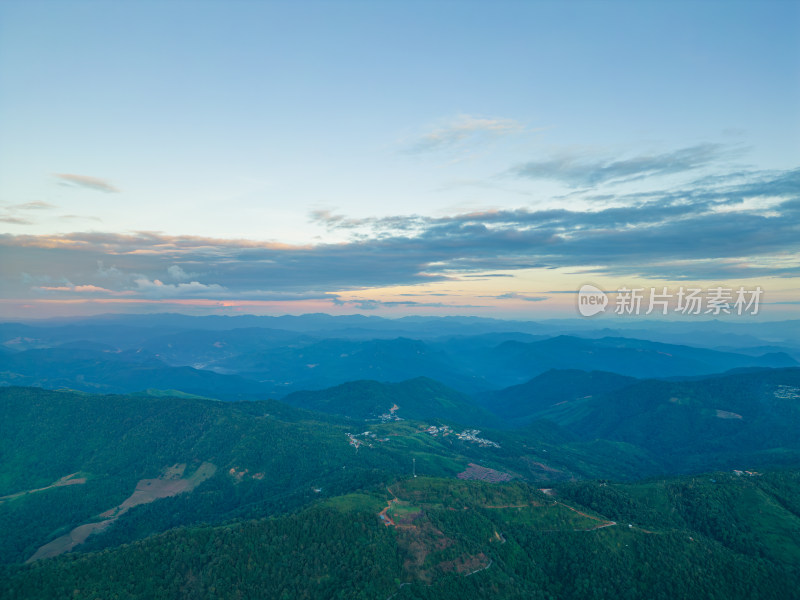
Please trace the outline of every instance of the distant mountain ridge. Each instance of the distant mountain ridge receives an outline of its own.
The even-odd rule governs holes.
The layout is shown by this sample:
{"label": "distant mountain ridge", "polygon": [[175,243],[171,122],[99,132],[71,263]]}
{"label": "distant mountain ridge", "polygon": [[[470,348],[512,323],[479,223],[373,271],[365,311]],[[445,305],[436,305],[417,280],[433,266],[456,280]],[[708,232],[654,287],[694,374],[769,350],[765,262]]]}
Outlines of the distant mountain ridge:
{"label": "distant mountain ridge", "polygon": [[251,400],[268,398],[268,390],[263,384],[235,375],[222,375],[206,370],[201,370],[188,367],[170,367],[148,353],[99,351],[82,348],[49,348],[4,355],[0,364],[0,382],[6,385],[38,386],[49,389],[66,388],[99,393],[126,393],[139,392],[148,389],[173,389],[189,394],[215,397],[226,400]]}
{"label": "distant mountain ridge", "polygon": [[496,363],[500,368],[543,372],[550,369],[578,369],[586,371],[606,371],[634,377],[664,377],[715,373],[746,366],[785,367],[798,366],[797,361],[783,353],[773,353],[756,357],[687,346],[661,343],[625,338],[611,338],[589,339],[563,335],[544,340],[528,343],[508,341],[497,347],[494,354]]}
{"label": "distant mountain ridge", "polygon": [[[647,378],[688,377],[722,372],[737,368],[798,366],[794,358],[770,345],[766,354],[730,352],[620,337],[584,337],[503,330],[510,322],[463,318],[440,319],[432,318],[390,320],[359,316],[350,318],[313,315],[303,317],[199,318],[159,315],[99,318],[55,327],[42,325],[0,324],[0,370],[0,384],[38,385],[50,388],[66,387],[88,391],[129,393],[158,388],[230,400],[282,396],[298,390],[323,389],[356,380],[395,382],[426,376],[464,393],[487,392],[526,382],[550,369],[573,369],[611,372],[630,377]],[[371,325],[354,337],[330,337],[341,329],[323,329],[341,323]],[[254,324],[288,324],[308,332],[259,327],[227,327]],[[420,333],[420,340],[409,335],[383,337],[402,327]],[[123,356],[131,368],[125,375],[118,367]],[[528,323],[526,329],[541,331],[540,324]],[[196,328],[204,324],[217,327]]]}

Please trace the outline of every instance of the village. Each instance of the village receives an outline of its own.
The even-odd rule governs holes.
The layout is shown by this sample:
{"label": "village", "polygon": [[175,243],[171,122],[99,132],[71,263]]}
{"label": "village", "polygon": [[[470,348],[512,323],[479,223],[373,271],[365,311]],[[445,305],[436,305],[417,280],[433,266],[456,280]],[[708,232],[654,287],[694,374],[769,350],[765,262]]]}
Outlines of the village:
{"label": "village", "polygon": [[[500,444],[491,440],[485,438],[479,437],[480,431],[476,429],[466,430],[460,433],[455,433],[451,427],[447,425],[427,425],[423,424],[419,426],[419,430],[433,437],[441,436],[445,437],[453,435],[461,441],[477,444],[481,447],[489,447],[500,448]],[[346,433],[349,444],[357,450],[363,446],[374,448],[373,441],[384,443],[389,441],[389,437],[380,437],[375,433],[371,431],[366,431],[356,434]],[[383,424],[390,421],[399,421],[404,420],[395,413],[399,407],[395,404],[388,413],[381,414],[379,418]]]}
{"label": "village", "polygon": [[393,421],[402,421],[404,418],[397,416],[396,412],[399,408],[398,404],[394,404],[390,409],[388,413],[384,413],[378,416],[378,421],[379,419],[381,423],[385,423]]}
{"label": "village", "polygon": [[784,385],[778,385],[774,391],[774,398],[789,400],[800,399],[800,388]]}
{"label": "village", "polygon": [[[493,441],[479,437],[480,430],[466,430],[461,433],[455,434],[458,440],[479,444],[482,447],[491,447],[500,448],[499,444]],[[454,433],[451,427],[446,425],[440,426],[431,425],[426,428],[423,424],[420,428],[430,435],[434,437],[441,435],[444,437]]]}
{"label": "village", "polygon": [[491,447],[500,448],[499,444],[493,441],[483,438],[477,437],[481,430],[476,430],[467,430],[457,435],[457,438],[460,440],[478,444],[481,447]]}
{"label": "village", "polygon": [[760,476],[761,474],[757,472],[753,471],[743,470],[745,471],[733,469],[733,472],[735,475],[740,477],[743,476],[747,476],[751,477]]}
{"label": "village", "polygon": [[390,439],[383,437],[378,437],[378,435],[370,431],[366,431],[359,434],[346,433],[350,445],[354,447],[358,451],[359,447],[366,446],[370,448],[374,447],[370,440],[373,440],[379,442],[388,442]]}

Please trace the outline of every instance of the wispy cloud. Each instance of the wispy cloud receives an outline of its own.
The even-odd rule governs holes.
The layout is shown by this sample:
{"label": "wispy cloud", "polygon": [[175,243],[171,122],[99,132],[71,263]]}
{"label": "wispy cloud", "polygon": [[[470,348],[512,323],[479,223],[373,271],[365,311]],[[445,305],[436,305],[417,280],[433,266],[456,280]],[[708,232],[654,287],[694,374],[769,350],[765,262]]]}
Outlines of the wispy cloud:
{"label": "wispy cloud", "polygon": [[544,301],[550,299],[546,296],[530,296],[523,294],[515,292],[508,292],[494,297],[498,299],[511,299],[522,300],[530,302],[537,302]]}
{"label": "wispy cloud", "polygon": [[418,308],[486,308],[486,306],[482,305],[459,304],[453,303],[431,302],[403,301],[387,301],[371,299],[344,299],[337,297],[333,297],[333,304],[340,306],[351,306],[363,310],[375,310],[381,308],[413,307]]}
{"label": "wispy cloud", "polygon": [[65,215],[61,215],[57,218],[64,221],[85,220],[98,222],[102,222],[101,218],[93,216],[78,215],[72,214],[67,214]]}
{"label": "wispy cloud", "polygon": [[11,224],[20,225],[28,225],[33,224],[33,221],[22,217],[15,216],[12,214],[5,214],[0,216],[0,222]]}
{"label": "wispy cloud", "polygon": [[42,286],[34,287],[33,289],[38,291],[53,292],[65,292],[83,294],[87,293],[92,294],[102,294],[117,295],[129,293],[130,292],[118,292],[105,288],[89,284],[87,285],[71,285],[51,286]]}
{"label": "wispy cloud", "polygon": [[715,162],[732,152],[732,148],[720,144],[706,143],[659,154],[643,154],[623,159],[604,158],[578,153],[562,153],[551,158],[526,162],[511,169],[510,174],[522,178],[556,180],[571,186],[586,187],[611,182],[629,181],[649,177],[675,174],[695,170]]}
{"label": "wispy cloud", "polygon": [[38,211],[56,208],[49,203],[38,201],[9,205],[0,204],[0,222],[15,225],[32,225],[36,222],[30,217],[31,211]]}
{"label": "wispy cloud", "polygon": [[16,210],[46,210],[56,208],[56,206],[46,202],[40,201],[33,201],[31,202],[23,203],[10,206],[9,209]]}
{"label": "wispy cloud", "polygon": [[407,153],[415,154],[433,152],[456,147],[468,142],[498,137],[520,132],[524,129],[523,125],[513,119],[465,115],[460,115],[453,120],[422,135],[405,148]]}
{"label": "wispy cloud", "polygon": [[53,175],[66,185],[70,185],[107,193],[119,193],[118,189],[106,180],[90,176],[74,174],[55,174]]}

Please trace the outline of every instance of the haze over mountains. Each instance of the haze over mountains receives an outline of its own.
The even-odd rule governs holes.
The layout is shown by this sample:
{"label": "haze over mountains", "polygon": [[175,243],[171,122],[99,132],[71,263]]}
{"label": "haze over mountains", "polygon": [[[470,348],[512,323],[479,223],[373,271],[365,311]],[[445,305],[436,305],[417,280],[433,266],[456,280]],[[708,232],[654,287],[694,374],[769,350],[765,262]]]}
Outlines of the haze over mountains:
{"label": "haze over mountains", "polygon": [[[637,335],[657,339],[668,337],[682,344],[631,338],[623,329],[587,328],[579,330],[561,323],[531,323],[472,318],[408,318],[391,320],[374,317],[313,315],[298,317],[192,317],[168,315],[134,315],[31,324],[0,324],[0,348],[4,348],[0,378],[3,383],[104,392],[137,392],[152,388],[174,390],[229,399],[279,397],[302,389],[321,389],[356,380],[401,381],[423,376],[431,378],[469,394],[521,384],[551,369],[601,370],[633,377],[672,377],[705,375],[739,368],[796,366],[800,357],[800,324],[793,322],[765,324],[758,339],[750,325],[720,322],[700,323],[697,328],[712,332],[701,335],[684,324],[675,324],[666,336],[663,325],[655,324],[645,331],[637,322]],[[694,347],[692,340],[706,339],[704,347]]]}
{"label": "haze over mountains", "polygon": [[[362,317],[200,318],[153,315],[0,325],[0,576],[7,583],[0,597],[45,598],[79,590],[78,597],[92,597],[110,590],[125,597],[166,595],[187,598],[233,588],[255,599],[269,587],[279,597],[333,597],[350,589],[350,597],[397,597],[599,598],[638,586],[643,574],[681,598],[709,589],[705,580],[740,573],[744,579],[725,588],[725,598],[782,598],[799,583],[800,478],[800,381],[795,322],[765,325],[760,331],[734,323],[702,323],[704,346],[691,345],[692,330],[649,323],[614,330],[559,322],[521,323],[482,319],[383,319]],[[180,589],[143,588],[140,580],[101,584],[121,560],[160,572]],[[256,555],[268,565],[243,570],[234,584],[227,579]],[[346,580],[334,574],[346,566],[354,571]],[[644,597],[654,584],[645,584],[634,597]],[[149,565],[151,555],[164,556],[158,566]],[[580,565],[566,575],[560,564]]]}

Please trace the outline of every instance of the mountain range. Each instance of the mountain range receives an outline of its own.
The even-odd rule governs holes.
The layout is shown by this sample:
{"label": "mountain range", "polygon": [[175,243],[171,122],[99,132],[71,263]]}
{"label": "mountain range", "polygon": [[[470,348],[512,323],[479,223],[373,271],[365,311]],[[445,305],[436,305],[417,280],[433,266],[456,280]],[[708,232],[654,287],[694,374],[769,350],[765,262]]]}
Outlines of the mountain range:
{"label": "mountain range", "polygon": [[[543,334],[560,329],[557,325],[527,324],[520,332],[512,329],[517,323],[479,319],[398,319],[401,323],[378,318],[313,315],[303,317],[179,318],[172,321],[165,315],[90,319],[69,324],[0,324],[0,347],[9,351],[0,353],[0,383],[8,385],[32,385],[55,389],[66,387],[84,391],[126,393],[155,389],[166,389],[232,400],[266,397],[279,398],[296,391],[325,388],[357,380],[398,382],[419,377],[429,377],[468,394],[491,391],[523,383],[551,369],[599,370],[639,378],[687,377],[721,373],[731,369],[759,367],[781,368],[799,365],[790,343],[768,345],[769,339],[754,340],[757,345],[729,351],[622,337],[594,337],[598,330],[585,330],[581,335]],[[236,326],[255,323],[290,326],[295,330]],[[354,323],[362,325],[358,336],[350,337],[341,333]],[[386,333],[402,333],[404,337],[385,337]],[[425,334],[416,339],[406,336],[414,332]],[[787,322],[786,331],[791,331],[794,322]]]}
{"label": "mountain range", "polygon": [[[758,339],[732,351],[588,332],[567,334],[545,323],[514,331],[487,321],[339,319],[316,315],[275,321],[144,318],[0,326],[0,591],[1,598],[102,597],[241,597],[554,598],[661,597],[790,598],[800,583],[800,370],[786,340]],[[124,563],[153,574],[150,578],[116,579]],[[425,335],[406,337],[417,326]]]}

